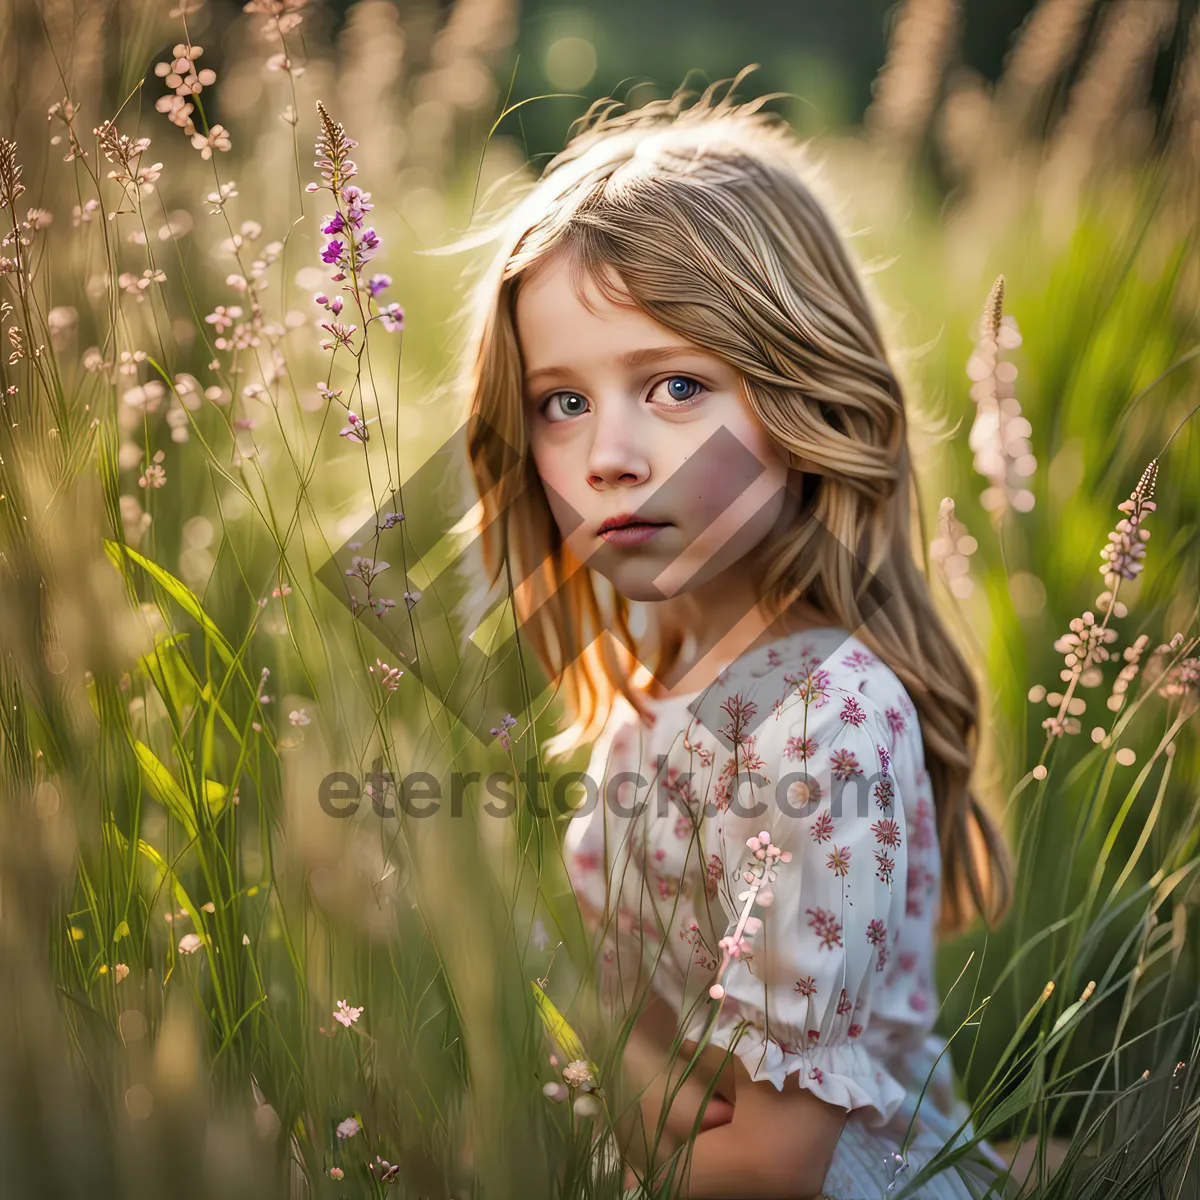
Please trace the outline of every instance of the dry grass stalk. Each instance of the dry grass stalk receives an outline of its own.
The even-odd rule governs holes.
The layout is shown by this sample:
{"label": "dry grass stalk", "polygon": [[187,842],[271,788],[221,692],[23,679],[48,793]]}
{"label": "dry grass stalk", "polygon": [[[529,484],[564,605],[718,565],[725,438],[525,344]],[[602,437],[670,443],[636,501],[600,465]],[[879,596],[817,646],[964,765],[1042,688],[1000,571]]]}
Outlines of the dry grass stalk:
{"label": "dry grass stalk", "polygon": [[884,154],[902,161],[911,158],[919,149],[935,109],[944,71],[959,34],[960,12],[957,0],[906,0],[897,17],[886,60],[875,84],[875,96],[864,117],[864,123],[872,140]]}
{"label": "dry grass stalk", "polygon": [[1120,0],[1103,13],[1095,47],[1069,95],[1066,110],[1053,133],[1043,171],[1044,201],[1047,211],[1056,211],[1059,217],[1073,211],[1079,188],[1103,154],[1102,148],[1114,146],[1113,130],[1137,107],[1143,106],[1148,92],[1150,71],[1159,46],[1172,27],[1176,10],[1175,0]]}
{"label": "dry grass stalk", "polygon": [[996,86],[996,101],[1012,126],[1020,126],[1052,85],[1059,79],[1078,49],[1094,0],[1042,0],[1022,25]]}

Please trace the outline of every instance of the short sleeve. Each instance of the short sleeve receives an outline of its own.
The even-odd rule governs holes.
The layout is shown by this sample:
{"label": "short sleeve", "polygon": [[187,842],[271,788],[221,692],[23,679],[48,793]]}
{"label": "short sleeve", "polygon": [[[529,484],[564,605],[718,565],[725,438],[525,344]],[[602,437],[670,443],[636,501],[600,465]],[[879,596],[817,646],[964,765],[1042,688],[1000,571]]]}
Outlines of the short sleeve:
{"label": "short sleeve", "polygon": [[762,926],[753,926],[743,954],[729,962],[721,981],[726,993],[711,1042],[734,1049],[754,1080],[770,1079],[781,1091],[787,1075],[798,1073],[800,1087],[848,1111],[864,1109],[868,1124],[885,1124],[901,1103],[907,1091],[866,1048],[862,1039],[903,917],[907,854],[904,808],[891,767],[887,715],[858,690],[835,687],[826,677],[819,688],[795,689],[752,734],[739,734],[737,713],[746,706],[740,695],[728,698],[724,707],[731,717],[726,730],[733,746],[714,789],[715,812],[705,823],[706,855],[719,857],[723,875],[718,891],[731,934],[742,915],[755,856],[747,841],[763,832],[791,859],[776,863],[770,906],[750,909]]}

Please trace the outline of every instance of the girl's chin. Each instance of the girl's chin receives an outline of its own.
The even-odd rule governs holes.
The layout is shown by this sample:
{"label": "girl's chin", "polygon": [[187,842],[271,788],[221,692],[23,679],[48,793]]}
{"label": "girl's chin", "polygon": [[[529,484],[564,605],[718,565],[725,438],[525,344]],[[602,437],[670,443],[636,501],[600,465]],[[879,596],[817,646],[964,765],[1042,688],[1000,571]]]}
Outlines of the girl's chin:
{"label": "girl's chin", "polygon": [[619,594],[627,600],[638,602],[657,602],[669,598],[669,593],[665,592],[654,580],[671,564],[665,559],[656,563],[646,562],[638,564],[643,569],[614,572],[605,576]]}

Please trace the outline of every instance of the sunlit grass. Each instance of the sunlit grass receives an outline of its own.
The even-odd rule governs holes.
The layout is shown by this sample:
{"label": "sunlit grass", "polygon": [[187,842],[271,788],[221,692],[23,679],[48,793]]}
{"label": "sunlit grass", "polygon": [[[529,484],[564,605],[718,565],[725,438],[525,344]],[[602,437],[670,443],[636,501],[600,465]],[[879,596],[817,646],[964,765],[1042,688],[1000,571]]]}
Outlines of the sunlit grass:
{"label": "sunlit grass", "polygon": [[[621,1171],[601,1172],[602,1132],[628,1102],[617,1067],[629,1028],[607,1029],[594,1012],[586,940],[557,849],[563,820],[534,816],[550,787],[519,785],[512,819],[480,819],[480,792],[467,792],[463,820],[381,818],[371,795],[340,820],[319,805],[319,782],[331,773],[522,771],[555,726],[542,679],[457,680],[487,697],[477,739],[375,635],[382,622],[411,622],[413,643],[447,689],[463,668],[442,654],[469,634],[432,591],[406,604],[405,577],[422,592],[453,555],[450,541],[424,547],[406,514],[400,559],[359,590],[356,615],[315,574],[362,524],[404,504],[404,485],[460,424],[452,380],[462,285],[473,254],[427,255],[528,174],[501,114],[512,32],[498,3],[493,45],[441,35],[443,51],[397,78],[405,15],[383,3],[361,3],[335,45],[318,8],[261,4],[233,18],[221,42],[210,14],[98,5],[114,24],[102,57],[92,11],[78,30],[56,5],[23,29],[0,170],[4,233],[0,448],[0,936],[4,942],[0,1144],[14,1195],[376,1195],[617,1196]],[[1197,1132],[1196,753],[1200,442],[1194,433],[1197,283],[1184,118],[1162,145],[1088,143],[1077,194],[1012,114],[1035,100],[998,87],[969,154],[942,143],[956,189],[945,205],[917,164],[927,126],[919,61],[900,56],[864,141],[832,135],[821,146],[895,325],[914,409],[946,420],[945,437],[913,424],[928,543],[946,495],[973,546],[963,595],[931,564],[941,607],[977,660],[988,718],[979,781],[1019,853],[1018,901],[1004,926],[945,941],[940,952],[941,1018],[980,1139],[1058,1143],[1065,1167],[1037,1163],[1021,1195],[1191,1195]],[[1023,341],[1005,352],[1036,464],[1030,510],[987,508],[968,433],[976,414],[966,370],[998,275]],[[361,293],[338,314],[311,299],[330,283],[318,228],[331,202],[309,193],[319,101],[345,129],[382,245],[370,263],[349,263]],[[1100,553],[1149,462],[1159,464],[1143,572],[1105,584]],[[192,38],[215,73],[184,115],[154,63]],[[1086,610],[1120,634],[1076,679],[1056,642]],[[582,1059],[599,1080],[596,1104],[560,1102],[564,1066]],[[472,635],[476,644],[504,633],[507,604]],[[1060,715],[1079,729],[1054,738],[1042,721]],[[509,747],[485,731],[516,715]],[[375,272],[393,280],[369,301],[361,289]],[[403,307],[402,331],[379,319],[389,302]],[[919,1195],[917,1174],[894,1194]]]}

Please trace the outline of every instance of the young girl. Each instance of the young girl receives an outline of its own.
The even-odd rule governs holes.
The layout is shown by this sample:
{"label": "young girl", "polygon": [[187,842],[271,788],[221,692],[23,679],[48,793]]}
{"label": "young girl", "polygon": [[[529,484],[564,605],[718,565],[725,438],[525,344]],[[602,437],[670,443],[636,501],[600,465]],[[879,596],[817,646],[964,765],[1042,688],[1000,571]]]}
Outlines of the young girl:
{"label": "young girl", "polygon": [[[500,227],[501,250],[480,283],[469,375],[472,420],[468,436],[489,574],[513,586],[524,638],[562,688],[570,723],[550,752],[594,741],[589,799],[569,823],[564,850],[581,910],[600,930],[601,981],[617,1011],[633,990],[647,1003],[631,1044],[654,1111],[667,1090],[650,1062],[702,1049],[698,1087],[695,1076],[671,1104],[664,1146],[680,1146],[699,1123],[680,1194],[694,1197],[877,1196],[908,1181],[967,1119],[935,1024],[934,933],[1008,904],[1008,864],[1002,839],[969,790],[977,721],[977,689],[935,609],[911,551],[909,462],[903,396],[851,257],[818,199],[802,147],[755,104],[715,103],[712,88],[689,109],[676,97],[619,115],[614,101],[592,107],[576,134]],[[1003,1165],[986,1147],[925,1184],[923,1197],[981,1196]],[[630,1168],[650,1165],[628,1144]]]}

